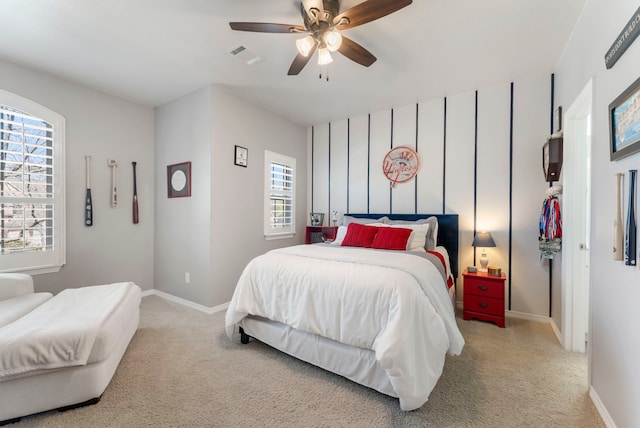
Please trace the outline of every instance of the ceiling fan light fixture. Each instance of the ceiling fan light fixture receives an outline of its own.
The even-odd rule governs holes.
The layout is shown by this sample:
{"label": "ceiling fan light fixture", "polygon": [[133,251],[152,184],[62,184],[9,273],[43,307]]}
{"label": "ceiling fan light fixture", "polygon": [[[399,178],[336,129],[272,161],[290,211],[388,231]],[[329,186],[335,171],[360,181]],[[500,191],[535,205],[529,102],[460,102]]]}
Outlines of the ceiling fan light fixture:
{"label": "ceiling fan light fixture", "polygon": [[318,49],[318,65],[326,65],[332,62],[333,60],[328,49],[326,48],[322,48]]}
{"label": "ceiling fan light fixture", "polygon": [[335,30],[327,32],[324,37],[324,40],[328,50],[332,52],[337,51],[340,47],[342,43],[342,37],[339,31]]}
{"label": "ceiling fan light fixture", "polygon": [[315,41],[311,35],[306,35],[306,36],[296,41],[296,46],[298,50],[299,53],[304,56],[307,57],[313,48]]}

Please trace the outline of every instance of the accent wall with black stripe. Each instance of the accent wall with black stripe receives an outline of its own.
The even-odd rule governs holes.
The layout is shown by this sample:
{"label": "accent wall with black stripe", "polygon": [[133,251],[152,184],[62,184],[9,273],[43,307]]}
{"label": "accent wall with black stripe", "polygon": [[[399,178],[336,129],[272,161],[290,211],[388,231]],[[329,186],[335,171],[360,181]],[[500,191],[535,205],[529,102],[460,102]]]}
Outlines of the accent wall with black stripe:
{"label": "accent wall with black stripe", "polygon": [[[541,261],[537,241],[540,210],[548,184],[544,181],[541,162],[541,150],[549,129],[550,83],[548,76],[495,86],[316,125],[308,129],[308,212],[325,212],[325,225],[331,224],[331,211],[338,210],[338,220],[345,212],[408,213],[458,213],[460,222],[460,268],[474,265],[476,256],[471,245],[475,231],[489,230],[494,238],[498,247],[487,249],[489,264],[499,266],[507,275],[507,309],[525,315],[547,317],[549,304],[548,265]],[[389,150],[398,146],[409,146],[419,154],[420,167],[415,179],[391,186],[382,169],[383,158]],[[462,299],[462,277],[458,277],[458,301]]]}

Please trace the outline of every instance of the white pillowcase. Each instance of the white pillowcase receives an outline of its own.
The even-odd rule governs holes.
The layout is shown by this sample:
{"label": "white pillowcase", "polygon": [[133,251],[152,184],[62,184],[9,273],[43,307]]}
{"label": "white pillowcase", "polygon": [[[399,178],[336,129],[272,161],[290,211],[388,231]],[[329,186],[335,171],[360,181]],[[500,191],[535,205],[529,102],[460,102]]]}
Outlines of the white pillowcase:
{"label": "white pillowcase", "polygon": [[341,245],[347,232],[348,226],[339,226],[337,231],[336,236],[332,243],[332,244],[337,245]]}

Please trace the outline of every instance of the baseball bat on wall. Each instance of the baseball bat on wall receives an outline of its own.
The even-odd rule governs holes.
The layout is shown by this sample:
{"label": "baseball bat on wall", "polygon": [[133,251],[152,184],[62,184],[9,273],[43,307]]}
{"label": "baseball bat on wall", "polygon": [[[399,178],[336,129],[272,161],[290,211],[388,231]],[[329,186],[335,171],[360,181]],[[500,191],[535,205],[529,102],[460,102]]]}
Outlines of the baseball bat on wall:
{"label": "baseball bat on wall", "polygon": [[86,171],[86,180],[85,203],[85,207],[84,224],[87,226],[93,226],[93,215],[92,200],[90,175],[91,160],[91,156],[85,155]]}
{"label": "baseball bat on wall", "polygon": [[613,252],[613,260],[623,260],[623,249],[624,235],[622,217],[622,196],[621,191],[622,187],[623,173],[616,173],[616,211],[614,221],[614,229]]}
{"label": "baseball bat on wall", "polygon": [[138,201],[137,192],[137,187],[136,168],[137,162],[132,162],[133,170],[133,222],[134,224],[138,224],[139,220]]}
{"label": "baseball bat on wall", "polygon": [[635,183],[637,170],[629,170],[629,201],[626,224],[625,247],[624,261],[625,265],[636,266],[636,243],[637,231],[635,207],[636,200],[635,193]]}

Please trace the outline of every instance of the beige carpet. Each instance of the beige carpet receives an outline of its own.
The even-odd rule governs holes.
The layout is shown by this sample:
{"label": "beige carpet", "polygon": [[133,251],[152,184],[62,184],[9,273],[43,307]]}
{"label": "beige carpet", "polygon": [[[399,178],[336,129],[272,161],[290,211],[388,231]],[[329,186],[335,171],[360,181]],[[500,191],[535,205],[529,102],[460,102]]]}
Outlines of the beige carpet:
{"label": "beige carpet", "polygon": [[445,369],[428,402],[421,408],[412,412],[402,412],[396,400],[302,362],[254,341],[247,345],[230,342],[224,334],[224,313],[207,315],[153,296],[143,299],[141,324],[112,381],[98,404],[62,413],[50,412],[26,418],[11,427],[579,427],[605,427],[588,395],[586,361],[584,356],[563,351],[548,325],[509,318],[506,330],[477,321],[457,321],[467,342],[461,357],[447,357]]}

